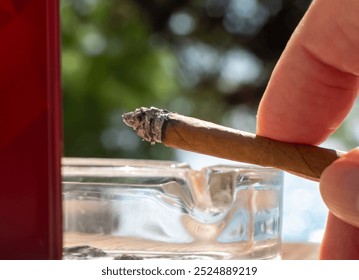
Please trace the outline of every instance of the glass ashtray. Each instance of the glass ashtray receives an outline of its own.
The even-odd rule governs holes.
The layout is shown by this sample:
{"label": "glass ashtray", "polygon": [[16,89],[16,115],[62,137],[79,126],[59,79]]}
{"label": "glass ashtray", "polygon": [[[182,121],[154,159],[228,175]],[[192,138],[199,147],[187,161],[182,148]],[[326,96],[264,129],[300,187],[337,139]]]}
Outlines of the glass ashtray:
{"label": "glass ashtray", "polygon": [[280,259],[281,241],[282,203],[282,193],[283,175],[281,171],[271,168],[246,165],[227,165],[211,166],[198,170],[192,170],[188,164],[169,161],[112,159],[64,158],[62,164],[63,186],[64,240],[64,259],[96,259],[101,258],[118,259]]}

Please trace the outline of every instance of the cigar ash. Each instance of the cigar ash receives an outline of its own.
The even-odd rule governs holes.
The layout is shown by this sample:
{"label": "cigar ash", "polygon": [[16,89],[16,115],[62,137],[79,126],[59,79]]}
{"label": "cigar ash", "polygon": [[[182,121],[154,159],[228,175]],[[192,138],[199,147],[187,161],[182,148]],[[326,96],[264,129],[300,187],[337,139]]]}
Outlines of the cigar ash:
{"label": "cigar ash", "polygon": [[168,118],[169,111],[152,107],[148,108],[144,107],[141,107],[132,112],[126,113],[123,115],[123,119],[126,125],[132,127],[141,138],[151,143],[153,146],[156,142],[161,143],[162,135],[162,128],[164,123]]}

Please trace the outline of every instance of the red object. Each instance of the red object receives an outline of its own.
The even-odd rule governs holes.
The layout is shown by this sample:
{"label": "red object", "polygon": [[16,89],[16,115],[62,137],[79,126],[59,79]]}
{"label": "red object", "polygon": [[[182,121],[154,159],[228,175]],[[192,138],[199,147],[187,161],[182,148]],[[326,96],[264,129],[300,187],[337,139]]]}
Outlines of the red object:
{"label": "red object", "polygon": [[59,0],[0,0],[0,259],[60,259],[62,251],[61,170],[61,112],[60,69]]}

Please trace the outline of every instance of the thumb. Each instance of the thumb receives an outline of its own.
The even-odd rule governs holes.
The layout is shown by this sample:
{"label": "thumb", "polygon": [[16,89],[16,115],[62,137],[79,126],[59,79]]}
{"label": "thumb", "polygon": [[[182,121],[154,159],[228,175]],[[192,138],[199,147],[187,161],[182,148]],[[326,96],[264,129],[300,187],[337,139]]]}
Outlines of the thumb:
{"label": "thumb", "polygon": [[320,189],[323,200],[333,215],[345,222],[359,228],[359,148],[356,148],[337,160],[324,171],[321,177],[320,184]]}
{"label": "thumb", "polygon": [[320,184],[320,189],[323,199],[330,211],[323,240],[322,242],[320,256],[321,259],[359,259],[359,147],[348,153],[328,167],[322,174]]}

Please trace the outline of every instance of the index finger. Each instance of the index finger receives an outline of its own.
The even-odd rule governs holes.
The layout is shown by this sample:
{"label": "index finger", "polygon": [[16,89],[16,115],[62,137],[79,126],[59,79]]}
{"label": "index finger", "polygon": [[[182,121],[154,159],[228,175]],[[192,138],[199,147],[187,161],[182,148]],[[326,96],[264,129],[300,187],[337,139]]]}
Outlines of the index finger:
{"label": "index finger", "polygon": [[259,107],[257,123],[257,134],[283,141],[313,144],[319,144],[338,128],[348,113],[356,98],[359,86],[359,21],[357,16],[359,12],[359,1],[353,0],[339,0],[321,1],[314,1],[294,33],[280,59],[273,73]]}

